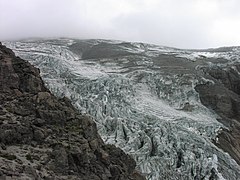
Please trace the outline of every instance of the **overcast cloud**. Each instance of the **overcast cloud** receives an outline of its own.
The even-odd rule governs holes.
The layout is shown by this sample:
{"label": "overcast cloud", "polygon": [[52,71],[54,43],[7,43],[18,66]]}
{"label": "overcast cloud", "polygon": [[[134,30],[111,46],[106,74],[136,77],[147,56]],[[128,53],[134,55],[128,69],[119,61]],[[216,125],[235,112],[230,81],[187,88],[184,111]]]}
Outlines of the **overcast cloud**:
{"label": "overcast cloud", "polygon": [[0,40],[8,40],[32,37],[59,37],[94,38],[101,38],[143,42],[182,48],[206,48],[211,47],[240,45],[240,0],[0,0]]}

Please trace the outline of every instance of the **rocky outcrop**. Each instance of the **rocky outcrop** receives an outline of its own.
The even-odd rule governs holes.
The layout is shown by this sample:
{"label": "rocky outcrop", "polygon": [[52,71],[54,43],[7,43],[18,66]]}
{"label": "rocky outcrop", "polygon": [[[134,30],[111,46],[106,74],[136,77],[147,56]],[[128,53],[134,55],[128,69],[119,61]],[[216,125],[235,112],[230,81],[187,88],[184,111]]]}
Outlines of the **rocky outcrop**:
{"label": "rocky outcrop", "polygon": [[86,115],[79,114],[67,98],[58,99],[46,88],[39,74],[39,70],[20,58],[15,56],[13,52],[0,44],[0,146],[0,179],[60,179],[77,179],[96,180],[119,179],[123,180],[130,179],[146,179],[135,170],[136,163],[130,156],[125,154],[122,150],[112,145],[105,145],[97,132],[96,125],[92,119]]}
{"label": "rocky outcrop", "polygon": [[235,159],[238,164],[240,164],[240,74],[239,72],[240,68],[240,64],[234,64],[236,65],[231,65],[223,69],[219,67],[209,68],[204,70],[207,77],[215,82],[211,83],[197,85],[195,89],[199,92],[200,98],[203,104],[209,108],[213,109],[221,118],[218,120],[225,125],[229,129],[224,129],[218,136],[216,140],[215,144],[231,155]]}

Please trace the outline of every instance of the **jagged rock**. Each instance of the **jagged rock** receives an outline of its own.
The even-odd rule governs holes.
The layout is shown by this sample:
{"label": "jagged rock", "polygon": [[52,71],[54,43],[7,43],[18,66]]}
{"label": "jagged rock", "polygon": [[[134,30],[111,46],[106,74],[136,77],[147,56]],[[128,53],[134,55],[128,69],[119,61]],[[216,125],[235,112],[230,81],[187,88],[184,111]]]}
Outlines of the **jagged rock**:
{"label": "jagged rock", "polygon": [[45,136],[42,130],[40,129],[35,129],[33,135],[33,139],[37,141],[42,141],[43,140]]}
{"label": "jagged rock", "polygon": [[45,120],[40,118],[36,118],[35,120],[34,118],[33,124],[37,126],[43,126],[44,125],[46,121]]}
{"label": "jagged rock", "polygon": [[2,126],[1,124],[0,131],[0,142],[4,143],[5,144],[11,144],[16,143],[22,140],[21,138],[21,134],[16,130],[16,126],[14,125],[7,124],[3,124]]}
{"label": "jagged rock", "polygon": [[[234,92],[239,95],[240,93],[240,75],[236,70],[232,68],[227,68],[229,69],[224,70],[221,68],[217,67],[212,69],[206,72],[210,73],[208,74],[211,76],[222,83],[226,88]],[[236,63],[234,67],[238,70],[240,70],[240,65]]]}
{"label": "jagged rock", "polygon": [[56,171],[61,172],[65,174],[67,173],[68,167],[68,155],[65,149],[65,148],[60,145],[56,145],[53,150],[54,164],[55,162]]}
{"label": "jagged rock", "polygon": [[218,113],[227,117],[232,118],[239,118],[240,109],[240,99],[238,95],[225,87],[221,85],[215,84],[201,84],[203,85],[198,85],[196,86],[196,90],[200,93],[200,97],[203,104],[209,107],[214,110]]}
{"label": "jagged rock", "polygon": [[29,179],[78,179],[87,180],[91,179],[96,180],[101,179],[105,180],[110,179],[145,179],[144,177],[135,172],[136,163],[131,157],[115,146],[105,146],[97,131],[96,125],[92,119],[86,115],[82,115],[71,105],[70,101],[66,98],[59,99],[52,95],[50,91],[45,86],[39,74],[39,70],[20,58],[15,56],[11,50],[1,45],[0,46],[0,143],[2,148],[0,156],[0,179],[18,179],[22,180]]}
{"label": "jagged rock", "polygon": [[238,69],[239,71],[240,65],[236,63],[234,67],[233,65],[227,67],[224,69],[218,67],[212,68],[207,68],[204,70],[206,75],[212,79],[215,83],[198,84],[195,88],[198,93],[199,93],[201,102],[206,106],[211,109],[215,111],[221,118],[218,120],[230,129],[229,130],[225,129],[218,134],[216,144],[218,146],[231,155],[235,159],[238,164],[240,164],[240,76],[236,69]]}

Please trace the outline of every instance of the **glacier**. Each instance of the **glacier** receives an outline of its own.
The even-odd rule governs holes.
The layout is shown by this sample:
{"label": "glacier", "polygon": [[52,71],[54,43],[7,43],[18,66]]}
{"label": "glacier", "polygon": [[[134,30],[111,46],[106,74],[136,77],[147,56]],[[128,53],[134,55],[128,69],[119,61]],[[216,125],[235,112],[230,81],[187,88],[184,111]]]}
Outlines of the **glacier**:
{"label": "glacier", "polygon": [[201,104],[198,93],[194,89],[195,85],[207,82],[214,83],[202,76],[201,68],[207,66],[218,66],[223,67],[239,60],[240,48],[233,48],[228,51],[211,49],[207,50],[185,50],[148,44],[96,39],[84,40],[61,38],[57,39],[32,39],[2,43],[14,51],[16,55],[27,60],[41,70],[41,75],[49,89],[56,95],[60,97],[67,96],[81,113],[87,113],[94,117],[101,137],[107,143],[116,145],[132,156],[136,160],[138,169],[150,180],[165,179],[180,180],[195,179],[227,179],[236,180],[240,179],[240,167],[228,154],[217,147],[212,141],[225,126],[217,121],[218,115]]}

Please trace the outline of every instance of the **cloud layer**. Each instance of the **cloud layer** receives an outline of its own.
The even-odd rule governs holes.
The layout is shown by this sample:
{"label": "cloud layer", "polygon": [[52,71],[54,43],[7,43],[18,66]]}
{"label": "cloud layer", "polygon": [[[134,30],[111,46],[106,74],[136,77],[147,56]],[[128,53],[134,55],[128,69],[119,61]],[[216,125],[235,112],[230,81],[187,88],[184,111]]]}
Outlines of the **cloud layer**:
{"label": "cloud layer", "polygon": [[0,0],[0,40],[7,40],[32,37],[58,37],[95,38],[120,39],[130,41],[135,41],[151,43],[182,48],[205,48],[212,47],[240,45],[240,13],[239,9],[240,5],[240,1],[236,0],[140,0],[61,0]]}

